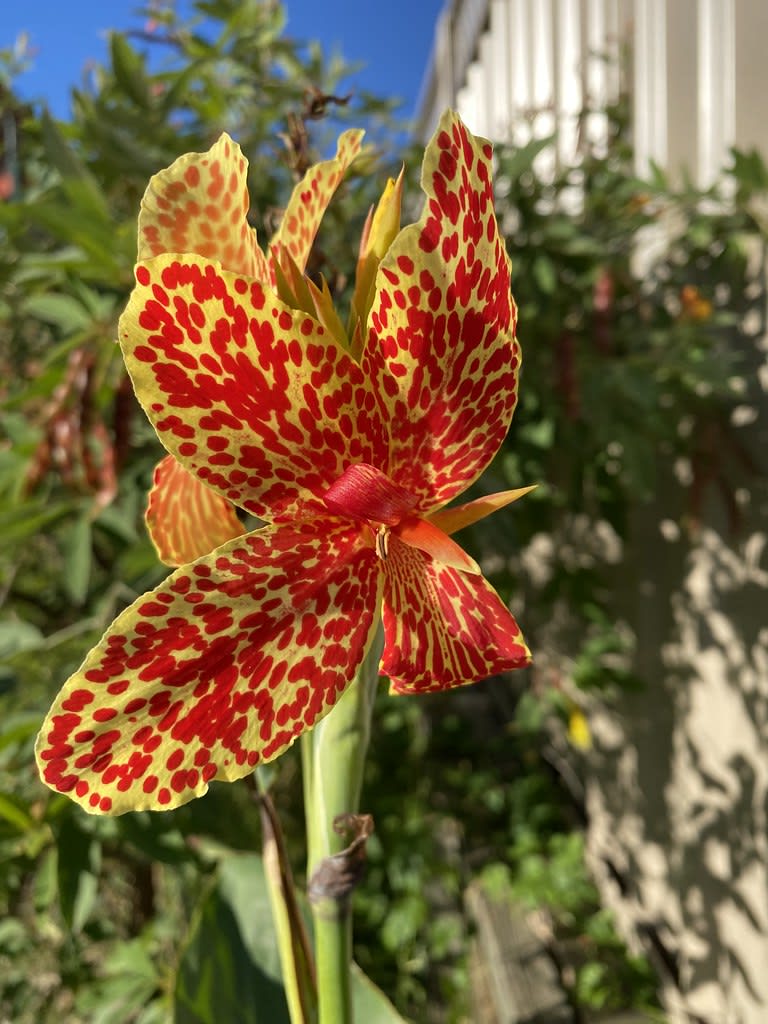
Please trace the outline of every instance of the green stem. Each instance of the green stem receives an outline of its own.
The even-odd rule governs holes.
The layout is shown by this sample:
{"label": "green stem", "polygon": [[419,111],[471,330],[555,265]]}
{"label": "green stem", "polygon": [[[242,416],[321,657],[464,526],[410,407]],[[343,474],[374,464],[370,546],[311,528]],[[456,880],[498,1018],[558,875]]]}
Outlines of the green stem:
{"label": "green stem", "polygon": [[318,981],[319,1024],[353,1024],[353,1015],[350,968],[352,957],[352,929],[351,916],[348,911],[339,918],[333,916],[333,908],[313,907],[314,927]]}
{"label": "green stem", "polygon": [[[347,844],[345,836],[334,830],[334,822],[339,816],[353,814],[358,811],[365,758],[369,741],[371,717],[378,679],[378,666],[383,644],[383,631],[380,625],[369,651],[354,681],[334,708],[302,743],[308,850],[308,879],[312,877],[326,859],[342,852]],[[312,897],[320,1024],[353,1024],[351,988],[352,935],[350,894],[326,894],[322,889]]]}

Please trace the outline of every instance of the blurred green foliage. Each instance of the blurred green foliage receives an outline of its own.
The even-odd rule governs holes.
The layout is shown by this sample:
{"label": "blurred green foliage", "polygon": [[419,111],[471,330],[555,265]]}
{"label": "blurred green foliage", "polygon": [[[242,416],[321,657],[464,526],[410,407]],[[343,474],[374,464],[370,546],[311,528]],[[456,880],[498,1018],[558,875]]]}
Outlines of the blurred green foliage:
{"label": "blurred green foliage", "polygon": [[[214,786],[206,797],[174,812],[94,819],[38,784],[31,753],[34,735],[50,699],[118,610],[163,577],[142,525],[143,506],[159,444],[136,405],[115,346],[116,322],[131,284],[138,205],[149,176],[185,151],[206,149],[223,129],[237,138],[249,159],[253,223],[266,239],[298,173],[333,141],[340,123],[368,125],[375,140],[386,140],[391,105],[368,97],[336,97],[346,66],[285,38],[280,4],[253,0],[197,0],[192,20],[179,21],[170,5],[145,10],[140,29],[111,37],[110,60],[73,93],[72,117],[64,124],[14,97],[11,83],[21,55],[8,50],[0,86],[0,113],[14,129],[17,150],[2,152],[0,231],[0,1015],[18,1024],[145,1023],[214,1019],[222,976],[239,993],[251,941],[239,914],[239,868],[260,845],[259,816],[247,785]],[[624,106],[607,112],[615,134],[605,152],[585,145],[577,168],[545,166],[548,142],[498,152],[498,209],[513,260],[525,361],[521,403],[508,441],[478,490],[540,482],[538,492],[475,531],[467,542],[520,616],[540,668],[428,700],[380,698],[363,801],[376,818],[367,875],[357,897],[357,959],[403,1013],[425,1024],[464,1020],[468,984],[464,961],[471,930],[461,896],[470,879],[481,877],[492,893],[546,908],[557,940],[579,945],[572,999],[585,1007],[653,1004],[653,982],[646,966],[625,956],[582,863],[580,810],[551,764],[552,742],[563,746],[584,690],[631,685],[632,623],[617,623],[610,551],[631,543],[631,517],[655,491],[659,474],[681,456],[691,463],[686,522],[695,529],[706,489],[715,487],[737,526],[728,461],[743,456],[727,429],[729,411],[744,395],[749,312],[763,315],[762,230],[753,209],[768,180],[755,154],[736,154],[728,176],[705,195],[688,185],[675,189],[659,171],[647,182],[634,176]],[[328,213],[311,266],[344,294],[366,210],[400,155],[368,151]],[[300,873],[302,860],[298,765],[291,752],[280,760],[274,792]],[[533,551],[543,569],[532,576],[521,553]],[[413,197],[420,156],[407,160]],[[562,675],[557,655],[568,655],[570,672]]]}

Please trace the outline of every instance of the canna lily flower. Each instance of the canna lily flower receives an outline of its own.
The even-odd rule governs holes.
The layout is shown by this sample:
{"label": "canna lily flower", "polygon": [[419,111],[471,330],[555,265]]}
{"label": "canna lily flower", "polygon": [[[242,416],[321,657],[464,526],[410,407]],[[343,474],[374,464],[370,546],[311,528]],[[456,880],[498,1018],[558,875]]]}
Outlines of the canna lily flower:
{"label": "canna lily flower", "polygon": [[[356,675],[383,619],[384,645],[380,666],[395,694],[413,694],[447,689],[526,665],[531,657],[512,615],[451,534],[522,496],[524,488],[448,507],[485,469],[503,441],[515,406],[519,364],[509,264],[493,211],[490,144],[471,135],[456,115],[448,112],[426,150],[421,181],[427,200],[419,222],[399,230],[399,182],[389,184],[363,235],[351,315],[346,328],[331,306],[327,287],[309,282],[303,271],[319,220],[361,137],[343,135],[336,158],[313,169],[294,194],[279,232],[265,255],[246,221],[245,160],[226,135],[206,154],[184,157],[152,180],[142,205],[136,284],[118,331],[134,389],[170,456],[159,465],[147,521],[168,562],[195,555],[122,613],[61,690],[38,736],[37,756],[43,780],[96,813],[176,807],[205,792],[212,779],[237,779],[278,755],[330,710]],[[267,525],[244,535],[230,503],[258,517]]]}

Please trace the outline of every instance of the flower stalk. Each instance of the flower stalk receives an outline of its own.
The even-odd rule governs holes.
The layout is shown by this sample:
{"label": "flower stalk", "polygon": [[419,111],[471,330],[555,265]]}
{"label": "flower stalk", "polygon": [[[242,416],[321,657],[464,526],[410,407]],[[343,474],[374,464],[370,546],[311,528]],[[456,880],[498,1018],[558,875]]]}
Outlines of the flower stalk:
{"label": "flower stalk", "polygon": [[329,715],[325,717],[314,731],[302,739],[306,823],[307,827],[309,895],[313,920],[320,1024],[353,1024],[351,980],[352,943],[351,896],[364,862],[366,840],[372,829],[371,818],[357,815],[379,668],[384,633],[380,625],[373,642],[354,682]]}

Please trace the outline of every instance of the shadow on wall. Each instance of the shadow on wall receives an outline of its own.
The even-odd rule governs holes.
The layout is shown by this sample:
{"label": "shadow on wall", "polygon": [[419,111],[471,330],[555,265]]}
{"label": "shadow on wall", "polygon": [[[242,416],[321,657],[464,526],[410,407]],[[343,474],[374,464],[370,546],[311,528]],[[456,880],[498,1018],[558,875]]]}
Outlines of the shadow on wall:
{"label": "shadow on wall", "polygon": [[768,448],[768,345],[765,338],[755,343],[752,380],[738,432],[759,470],[756,477],[733,465],[728,484],[741,503],[741,528],[735,535],[721,494],[710,494],[698,533],[689,540],[675,527],[674,511],[683,513],[683,490],[672,480],[652,511],[638,510],[631,548],[621,563],[627,604],[623,611],[636,630],[636,672],[647,684],[641,692],[622,694],[611,707],[600,706],[589,716],[594,745],[585,763],[589,857],[606,902],[614,911],[624,936],[651,954],[663,979],[664,999],[672,1024],[763,1024],[768,1018],[768,540],[768,475],[765,471]]}

